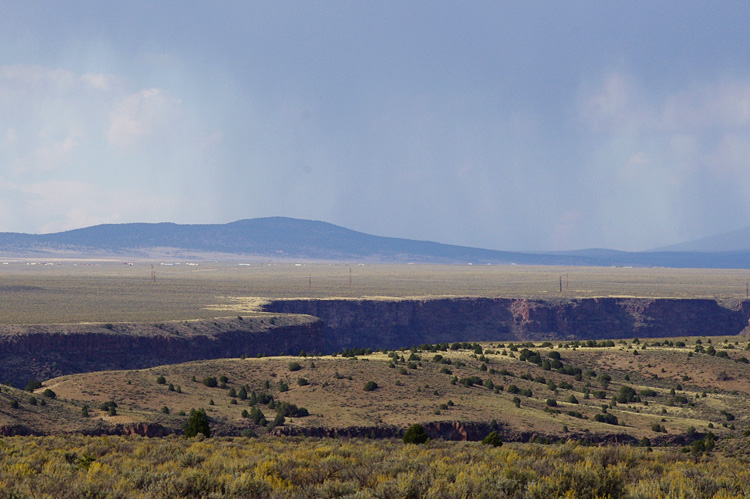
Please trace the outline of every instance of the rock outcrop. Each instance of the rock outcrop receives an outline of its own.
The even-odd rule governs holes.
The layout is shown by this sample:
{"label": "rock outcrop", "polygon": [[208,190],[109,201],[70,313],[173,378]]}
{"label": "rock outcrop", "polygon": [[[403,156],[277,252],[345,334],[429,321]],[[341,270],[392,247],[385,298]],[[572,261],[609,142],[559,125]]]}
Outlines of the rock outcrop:
{"label": "rock outcrop", "polygon": [[495,298],[452,298],[424,300],[279,300],[268,303],[264,309],[269,312],[306,314],[319,318],[325,325],[325,344],[328,350],[368,347],[377,348],[395,348],[426,343],[465,341],[522,341],[625,338],[630,337],[667,337],[701,335],[736,335],[747,327],[750,316],[750,305],[743,303],[737,311],[720,306],[714,299],[651,299],[601,298],[555,301]]}
{"label": "rock outcrop", "polygon": [[206,359],[277,354],[296,354],[302,349],[312,352],[323,351],[323,324],[318,319],[297,317],[292,321],[236,319],[218,319],[207,321],[176,322],[161,324],[53,325],[20,327],[12,326],[0,327],[0,382],[10,381],[17,387],[23,387],[29,379],[41,380],[72,373],[118,369],[136,369]]}
{"label": "rock outcrop", "polygon": [[520,341],[670,337],[701,335],[733,335],[747,330],[750,316],[750,302],[744,302],[735,310],[706,299],[650,299],[602,298],[552,301],[498,298],[451,298],[447,299],[398,300],[298,299],[272,301],[265,305],[265,311],[277,315],[273,317],[233,318],[154,324],[0,326],[0,382],[11,380],[18,388],[31,379],[43,380],[60,375],[99,370],[145,368],[194,360],[259,355],[296,354],[303,350],[316,353],[330,353],[349,348],[397,348],[428,343],[467,341]]}

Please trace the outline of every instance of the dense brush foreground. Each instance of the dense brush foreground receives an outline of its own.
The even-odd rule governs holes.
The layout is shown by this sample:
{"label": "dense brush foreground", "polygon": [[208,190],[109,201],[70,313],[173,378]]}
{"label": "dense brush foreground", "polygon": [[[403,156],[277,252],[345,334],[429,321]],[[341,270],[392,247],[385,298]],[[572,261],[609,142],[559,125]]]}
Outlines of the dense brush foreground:
{"label": "dense brush foreground", "polygon": [[432,441],[425,445],[405,444],[395,440],[364,440],[273,438],[223,438],[201,439],[169,438],[56,436],[52,437],[11,437],[0,440],[0,489],[3,497],[44,498],[116,497],[120,498],[329,497],[393,498],[414,497],[435,497],[550,498],[554,497],[601,498],[738,498],[750,495],[750,470],[743,459],[670,449],[652,449],[622,446],[586,447],[570,443],[548,446],[533,444],[507,444],[496,448],[477,443]]}

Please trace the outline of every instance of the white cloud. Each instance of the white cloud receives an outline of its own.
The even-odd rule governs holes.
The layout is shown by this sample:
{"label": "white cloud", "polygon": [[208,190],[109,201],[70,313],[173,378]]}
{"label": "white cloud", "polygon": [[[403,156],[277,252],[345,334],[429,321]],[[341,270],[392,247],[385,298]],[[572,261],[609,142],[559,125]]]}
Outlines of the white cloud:
{"label": "white cloud", "polygon": [[23,207],[22,217],[37,221],[37,230],[42,233],[66,230],[104,223],[114,223],[131,222],[135,220],[151,220],[154,213],[174,212],[177,206],[177,201],[169,196],[150,194],[141,194],[120,188],[108,189],[92,183],[62,180],[25,185],[21,189],[26,200]]}
{"label": "white cloud", "polygon": [[26,155],[15,162],[14,173],[19,174],[25,174],[33,172],[53,170],[61,165],[69,162],[81,144],[81,134],[75,131],[71,131],[66,137],[50,143],[46,141],[39,147],[33,150]]}
{"label": "white cloud", "polygon": [[[607,246],[623,248],[641,249],[660,240],[667,242],[694,237],[695,231],[717,232],[723,229],[720,224],[736,214],[750,212],[750,199],[738,193],[750,180],[750,81],[718,79],[699,86],[692,84],[659,94],[651,91],[634,79],[614,71],[602,78],[597,86],[587,89],[580,101],[579,115],[589,127],[588,160],[584,160],[588,177],[596,179],[597,185],[591,189],[592,202],[590,210],[598,216],[600,224],[617,219],[621,230],[610,234]],[[703,229],[695,229],[698,223],[706,224]],[[700,222],[696,221],[698,215],[705,217]],[[717,211],[718,204],[724,212]]]}
{"label": "white cloud", "polygon": [[1,144],[0,143],[0,147],[7,147],[12,144],[16,141],[18,137],[16,131],[12,128],[8,128],[6,131],[5,138]]}
{"label": "white cloud", "polygon": [[585,92],[580,112],[582,117],[594,130],[607,132],[631,126],[636,122],[649,121],[648,113],[643,109],[643,104],[639,100],[637,85],[630,79],[620,72],[613,72],[605,76],[601,84],[595,87],[593,91]]}
{"label": "white cloud", "polygon": [[118,82],[117,78],[111,75],[103,74],[99,73],[99,74],[88,73],[81,76],[80,78],[83,83],[87,84],[90,88],[105,91],[111,90]]}
{"label": "white cloud", "polygon": [[699,88],[684,89],[666,97],[661,115],[661,124],[667,130],[677,130],[696,129],[712,127],[727,128],[744,127],[750,125],[750,81],[735,81],[716,82]]}
{"label": "white cloud", "polygon": [[107,222],[158,221],[178,218],[189,221],[207,211],[209,200],[183,196],[183,192],[192,192],[198,183],[206,189],[212,188],[206,159],[216,156],[224,138],[221,132],[203,132],[193,109],[184,109],[181,100],[167,89],[134,87],[125,80],[113,75],[101,73],[81,73],[38,66],[0,66],[0,212],[0,229],[33,232],[56,231]]}
{"label": "white cloud", "polygon": [[613,131],[627,127],[645,133],[659,132],[684,133],[711,128],[726,129],[744,128],[750,125],[750,81],[738,80],[724,80],[678,89],[659,98],[647,99],[641,85],[631,78],[619,72],[611,72],[603,77],[599,84],[583,92],[583,101],[580,107],[580,116],[595,130]]}
{"label": "white cloud", "polygon": [[750,179],[750,138],[748,135],[742,136],[735,134],[728,134],[704,157],[704,163],[714,172],[720,175],[735,178],[739,177],[746,181]]}
{"label": "white cloud", "polygon": [[152,136],[167,132],[170,127],[176,127],[179,122],[180,100],[170,96],[168,92],[160,89],[153,88],[142,90],[125,98],[110,115],[110,125],[107,137],[111,145],[121,148],[125,148],[135,145]]}

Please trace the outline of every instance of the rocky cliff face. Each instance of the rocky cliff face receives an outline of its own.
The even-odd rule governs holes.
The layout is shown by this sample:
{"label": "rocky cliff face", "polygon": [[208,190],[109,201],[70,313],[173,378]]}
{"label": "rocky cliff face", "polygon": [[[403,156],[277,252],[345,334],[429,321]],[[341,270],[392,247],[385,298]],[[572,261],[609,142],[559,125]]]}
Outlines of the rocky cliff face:
{"label": "rocky cliff face", "polygon": [[[568,440],[579,441],[586,441],[593,444],[617,444],[638,445],[639,439],[625,433],[611,433],[573,432],[563,436],[531,431],[517,431],[502,424],[495,426],[485,422],[443,421],[421,423],[430,438],[452,441],[482,441],[490,432],[495,431],[503,442],[535,442],[546,443],[563,442]],[[391,438],[402,438],[405,429],[393,426],[348,427],[344,428],[278,426],[270,433],[277,436],[309,436],[321,438],[370,438],[374,439]],[[691,435],[679,434],[658,436],[651,439],[652,445],[686,445],[706,435],[701,433],[695,433]]]}
{"label": "rocky cliff face", "polygon": [[268,303],[264,310],[280,315],[274,318],[239,318],[155,324],[76,325],[58,326],[0,326],[0,383],[9,380],[21,388],[30,379],[47,379],[59,375],[98,370],[143,368],[202,359],[279,354],[296,354],[300,351],[331,353],[346,348],[394,348],[436,342],[598,339],[736,334],[746,329],[750,315],[750,303],[744,302],[735,310],[722,307],[714,300],[637,299],[608,298],[553,301],[494,298],[457,298],[422,300],[280,300]]}
{"label": "rocky cliff face", "polygon": [[160,324],[77,325],[13,327],[0,328],[0,381],[12,381],[14,386],[22,388],[29,379],[45,379],[70,373],[117,369],[136,369],[203,359],[279,354],[296,354],[302,349],[312,352],[323,351],[323,324],[315,318],[297,318],[273,324],[277,320],[223,319]]}
{"label": "rocky cliff face", "polygon": [[359,347],[394,348],[424,343],[467,341],[510,341],[559,339],[608,339],[632,337],[669,337],[695,335],[720,335],[737,334],[748,326],[750,307],[746,303],[736,310],[721,307],[715,300],[695,299],[629,299],[609,298],[551,301],[492,298],[460,298],[452,299],[386,301],[382,300],[278,300],[265,305],[268,312],[308,314],[318,318],[325,324],[325,343],[328,350]]}

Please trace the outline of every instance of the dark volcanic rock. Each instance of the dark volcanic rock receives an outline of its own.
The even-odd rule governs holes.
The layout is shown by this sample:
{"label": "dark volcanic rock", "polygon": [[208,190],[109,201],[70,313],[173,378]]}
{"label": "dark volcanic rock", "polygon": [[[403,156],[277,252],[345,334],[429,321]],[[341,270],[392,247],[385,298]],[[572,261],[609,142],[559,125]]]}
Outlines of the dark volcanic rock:
{"label": "dark volcanic rock", "polygon": [[279,315],[278,322],[269,318],[222,319],[154,324],[0,326],[0,381],[10,380],[17,386],[24,386],[29,379],[46,379],[65,374],[99,370],[145,368],[194,360],[259,355],[296,354],[300,351],[330,353],[347,348],[397,348],[428,343],[467,341],[521,341],[666,337],[701,335],[732,335],[747,329],[750,312],[750,303],[744,302],[735,310],[723,307],[711,299],[644,299],[602,298],[555,301],[497,298],[455,298],[419,300],[279,300],[268,303],[264,310],[278,314],[302,314],[307,317]]}
{"label": "dark volcanic rock", "polygon": [[297,354],[301,348],[314,353],[323,350],[322,322],[310,318],[294,324],[276,326],[267,322],[231,319],[151,324],[30,326],[19,330],[15,325],[12,332],[0,330],[0,376],[3,382],[10,379],[16,387],[23,387],[29,379],[41,380],[66,374],[113,369],[136,369],[203,359],[226,358],[264,354]]}
{"label": "dark volcanic rock", "polygon": [[268,312],[308,314],[321,319],[325,325],[325,342],[328,351],[346,348],[396,348],[427,343],[466,341],[501,341],[596,339],[609,339],[633,337],[667,337],[697,335],[724,335],[737,334],[747,327],[750,308],[745,302],[739,310],[726,309],[713,300],[699,299],[640,299],[600,298],[558,301],[494,298],[458,298],[426,300],[277,300],[265,306]]}

